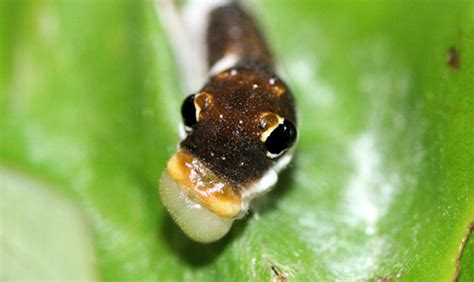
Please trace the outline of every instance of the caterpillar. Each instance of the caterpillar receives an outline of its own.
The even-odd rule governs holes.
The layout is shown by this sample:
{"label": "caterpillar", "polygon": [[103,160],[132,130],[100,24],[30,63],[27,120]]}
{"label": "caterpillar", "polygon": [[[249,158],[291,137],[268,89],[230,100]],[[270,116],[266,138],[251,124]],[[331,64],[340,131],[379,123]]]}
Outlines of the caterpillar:
{"label": "caterpillar", "polygon": [[[230,229],[234,221],[245,216],[252,199],[267,192],[278,181],[278,174],[291,161],[297,137],[297,123],[295,101],[289,88],[277,73],[274,56],[255,21],[239,2],[233,1],[194,2],[194,10],[183,15],[191,15],[199,23],[191,24],[191,28],[176,28],[182,25],[180,17],[169,2],[163,1],[157,3],[158,12],[165,20],[166,29],[178,39],[173,41],[185,45],[174,50],[197,53],[183,55],[185,63],[196,63],[191,59],[200,56],[203,65],[194,66],[209,71],[201,87],[196,85],[197,78],[186,75],[193,92],[184,99],[181,108],[182,122],[179,127],[181,138],[177,151],[168,162],[159,182],[159,193],[162,202],[173,219],[189,238],[202,243],[213,242],[223,237]],[[162,14],[175,12],[174,16]],[[185,66],[183,72],[190,72]]]}

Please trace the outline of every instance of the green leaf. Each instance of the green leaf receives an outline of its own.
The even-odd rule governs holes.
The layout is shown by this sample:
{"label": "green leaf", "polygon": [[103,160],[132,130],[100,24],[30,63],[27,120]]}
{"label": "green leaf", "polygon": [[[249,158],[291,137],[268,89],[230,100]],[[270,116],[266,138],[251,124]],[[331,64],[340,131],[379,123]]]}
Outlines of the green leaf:
{"label": "green leaf", "polygon": [[91,233],[83,216],[78,207],[62,195],[62,197],[52,193],[52,189],[37,179],[33,179],[4,168],[0,168],[0,176],[1,180],[0,193],[2,200],[0,207],[0,217],[2,225],[0,232],[1,251],[0,255],[2,271],[0,278],[4,281],[16,280],[31,281],[36,280],[53,281],[51,280],[62,281],[73,279],[87,281],[96,280],[97,275],[94,262],[94,252]]}
{"label": "green leaf", "polygon": [[[180,91],[180,75],[176,70],[171,48],[155,14],[152,1],[4,1],[0,3],[0,86],[1,244],[0,281],[23,279],[21,269],[31,269],[29,277],[39,278],[42,273],[54,273],[63,278],[118,280],[155,280],[254,281],[286,278],[299,281],[358,281],[362,280],[451,281],[459,275],[459,281],[470,281],[474,276],[472,239],[468,230],[474,220],[474,38],[474,1],[379,1],[375,2],[321,1],[267,1],[250,3],[275,51],[297,100],[300,124],[300,138],[294,163],[281,175],[279,183],[269,195],[255,202],[256,211],[235,225],[228,237],[214,244],[202,245],[189,241],[169,218],[157,195],[157,180],[169,157],[176,149],[180,102],[185,94]],[[27,253],[8,251],[11,239],[32,250]],[[38,224],[45,226],[33,233],[30,216],[37,214]],[[56,251],[44,252],[45,245]]]}

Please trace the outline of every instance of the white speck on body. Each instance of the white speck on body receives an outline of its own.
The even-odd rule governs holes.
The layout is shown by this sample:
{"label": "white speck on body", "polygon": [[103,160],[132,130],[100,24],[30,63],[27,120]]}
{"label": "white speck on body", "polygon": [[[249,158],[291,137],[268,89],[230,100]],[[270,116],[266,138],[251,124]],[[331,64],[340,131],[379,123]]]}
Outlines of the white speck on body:
{"label": "white speck on body", "polygon": [[209,196],[215,193],[218,193],[223,194],[224,192],[223,188],[226,186],[222,183],[215,183],[213,186],[207,189],[206,190],[204,194],[208,195]]}
{"label": "white speck on body", "polygon": [[239,120],[239,124],[243,124],[243,121],[241,120]]}
{"label": "white speck on body", "polygon": [[224,156],[220,158],[223,160],[226,160],[226,157]]}
{"label": "white speck on body", "polygon": [[255,89],[259,88],[258,87],[258,85],[257,84],[253,84],[252,88]]}
{"label": "white speck on body", "polygon": [[223,118],[223,114],[220,114],[219,117],[221,120]]}
{"label": "white speck on body", "polygon": [[274,85],[275,83],[275,79],[274,78],[270,78],[268,82],[269,82],[270,85]]}
{"label": "white speck on body", "polygon": [[236,69],[232,69],[230,72],[231,76],[233,76],[237,75],[237,70]]}

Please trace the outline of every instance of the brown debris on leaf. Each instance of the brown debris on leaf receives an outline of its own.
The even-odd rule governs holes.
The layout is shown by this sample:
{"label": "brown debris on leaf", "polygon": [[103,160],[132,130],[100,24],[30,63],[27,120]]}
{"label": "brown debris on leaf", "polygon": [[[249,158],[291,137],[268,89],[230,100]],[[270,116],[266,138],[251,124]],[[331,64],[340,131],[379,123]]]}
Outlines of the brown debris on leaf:
{"label": "brown debris on leaf", "polygon": [[270,267],[272,271],[273,277],[273,281],[277,281],[281,282],[282,281],[286,281],[287,279],[287,275],[275,265],[271,265]]}
{"label": "brown debris on leaf", "polygon": [[448,50],[446,58],[446,63],[451,69],[456,71],[459,70],[460,66],[460,53],[459,49],[453,46],[451,46]]}
{"label": "brown debris on leaf", "polygon": [[473,232],[472,232],[474,228],[474,220],[469,223],[469,224],[465,233],[465,234],[462,239],[459,247],[458,250],[455,261],[456,266],[456,270],[454,275],[452,281],[458,281],[461,271],[461,259],[465,245],[468,240],[470,236]]}

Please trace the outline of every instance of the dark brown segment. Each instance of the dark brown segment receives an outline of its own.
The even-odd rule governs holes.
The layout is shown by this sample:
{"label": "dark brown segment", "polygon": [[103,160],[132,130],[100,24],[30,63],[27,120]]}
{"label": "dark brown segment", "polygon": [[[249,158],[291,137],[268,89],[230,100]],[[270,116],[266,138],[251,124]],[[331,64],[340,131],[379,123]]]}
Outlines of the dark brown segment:
{"label": "dark brown segment", "polygon": [[273,67],[273,59],[270,51],[258,28],[252,18],[235,3],[217,8],[210,13],[210,20],[207,32],[208,58],[209,67],[212,67],[215,63],[228,54],[234,54],[243,59],[262,63],[267,65]]}
{"label": "dark brown segment", "polygon": [[261,124],[262,120],[262,113],[268,112],[276,114],[291,121],[296,125],[295,105],[291,94],[287,86],[270,70],[264,66],[247,63],[242,63],[234,68],[230,69],[211,78],[201,91],[212,95],[212,103],[201,109],[199,120],[193,130],[181,144],[181,148],[200,160],[219,177],[226,180],[235,187],[245,187],[257,180],[278,160],[267,157],[265,144],[259,139],[263,131]]}

